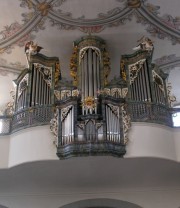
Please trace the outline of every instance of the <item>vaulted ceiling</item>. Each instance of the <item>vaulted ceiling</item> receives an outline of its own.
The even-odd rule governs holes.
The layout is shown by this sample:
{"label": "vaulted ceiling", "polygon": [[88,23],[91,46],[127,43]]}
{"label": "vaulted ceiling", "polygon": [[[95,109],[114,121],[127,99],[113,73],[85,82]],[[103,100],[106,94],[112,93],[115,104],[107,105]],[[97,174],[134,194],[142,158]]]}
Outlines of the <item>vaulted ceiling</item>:
{"label": "vaulted ceiling", "polygon": [[143,36],[148,36],[154,43],[154,50],[153,61],[161,67],[164,71],[169,73],[168,81],[172,83],[173,88],[173,92],[177,98],[176,104],[180,103],[180,90],[179,86],[180,70],[180,18],[179,14],[180,0],[93,0],[89,1],[85,0],[13,0],[8,0],[0,2],[1,11],[0,16],[0,81],[1,85],[0,90],[0,108],[10,99],[9,92],[13,86],[11,82],[17,75],[22,70],[27,66],[26,58],[24,52],[24,46],[27,41],[32,40],[43,47],[42,54],[49,56],[55,56],[59,57],[63,76],[69,78],[69,61],[72,51],[73,41],[81,37],[89,34],[99,36],[106,41],[108,50],[111,58],[111,78],[115,75],[119,75],[120,59],[122,54],[133,53],[132,48],[137,45],[137,41]]}

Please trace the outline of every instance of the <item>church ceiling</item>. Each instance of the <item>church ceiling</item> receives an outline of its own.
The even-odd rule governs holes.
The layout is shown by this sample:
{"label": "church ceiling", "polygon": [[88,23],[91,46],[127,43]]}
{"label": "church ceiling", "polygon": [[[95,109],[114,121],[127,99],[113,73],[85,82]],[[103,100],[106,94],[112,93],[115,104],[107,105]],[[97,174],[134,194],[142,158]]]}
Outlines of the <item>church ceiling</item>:
{"label": "church ceiling", "polygon": [[122,54],[129,53],[133,53],[132,48],[136,45],[138,40],[143,36],[148,36],[154,43],[155,47],[153,59],[155,63],[168,72],[180,67],[180,52],[179,48],[180,40],[180,21],[179,10],[180,4],[179,0],[93,0],[89,1],[83,0],[12,0],[0,1],[2,10],[0,14],[0,76],[6,76],[10,73],[18,73],[27,65],[24,53],[24,46],[27,41],[33,40],[43,47],[42,53],[48,56],[57,56],[60,58],[62,73],[68,77],[69,60],[72,50],[72,42],[82,36],[90,34],[100,36],[106,41],[110,51],[110,55],[114,57],[112,61],[112,71],[116,70],[116,74],[119,73],[119,61]]}

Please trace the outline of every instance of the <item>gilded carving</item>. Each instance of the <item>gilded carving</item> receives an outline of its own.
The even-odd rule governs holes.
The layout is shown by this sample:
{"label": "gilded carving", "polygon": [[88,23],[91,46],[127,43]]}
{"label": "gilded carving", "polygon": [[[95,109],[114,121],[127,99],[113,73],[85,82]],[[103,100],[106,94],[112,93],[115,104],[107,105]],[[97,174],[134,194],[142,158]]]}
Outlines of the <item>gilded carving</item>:
{"label": "gilded carving", "polygon": [[55,88],[58,84],[59,79],[61,79],[61,75],[60,64],[61,63],[57,62],[55,64]]}
{"label": "gilded carving", "polygon": [[111,104],[108,104],[108,105],[116,116],[119,118],[119,106],[115,106]]}
{"label": "gilded carving", "polygon": [[172,88],[171,83],[168,83],[167,88],[167,93],[169,105],[171,107],[173,107],[173,103],[176,101],[176,97],[173,95],[171,91],[172,91]]}
{"label": "gilded carving", "polygon": [[127,144],[128,140],[128,130],[130,129],[131,125],[131,120],[130,115],[127,114],[129,113],[127,113],[125,105],[123,104],[121,107],[122,115],[123,127],[124,139],[124,143]]}
{"label": "gilded carving", "polygon": [[117,94],[120,98],[121,96],[121,88],[112,88],[111,91],[111,96],[114,97],[117,92]]}
{"label": "gilded carving", "polygon": [[72,95],[73,97],[77,97],[79,94],[79,90],[77,88],[76,90],[72,90]]}
{"label": "gilded carving", "polygon": [[153,81],[156,82],[160,89],[164,92],[164,86],[163,79],[153,70],[152,69]]}
{"label": "gilded carving", "polygon": [[108,88],[104,88],[104,94],[106,95],[110,95],[111,93],[110,94],[110,89]]}
{"label": "gilded carving", "polygon": [[48,67],[38,63],[34,63],[35,69],[38,70],[39,70],[39,71],[43,76],[44,81],[46,82],[48,86],[51,86],[52,82],[52,67]]}
{"label": "gilded carving", "polygon": [[57,147],[58,145],[58,110],[57,108],[54,114],[54,118],[51,119],[50,124],[50,131],[54,134],[54,138],[55,138],[53,142]]}
{"label": "gilded carving", "polygon": [[51,5],[49,3],[43,2],[41,4],[40,2],[37,6],[37,10],[40,11],[42,16],[47,16],[50,9],[51,9]]}
{"label": "gilded carving", "polygon": [[61,121],[63,121],[66,117],[69,112],[69,111],[72,107],[72,105],[69,106],[65,108],[62,108],[61,111]]}
{"label": "gilded carving", "polygon": [[127,7],[134,8],[140,8],[141,6],[141,0],[128,0],[127,5],[129,6]]}
{"label": "gilded carving", "polygon": [[130,79],[130,84],[132,84],[137,77],[138,75],[138,73],[141,69],[145,61],[145,59],[141,60],[131,65],[129,65],[128,69],[129,67]]}
{"label": "gilded carving", "polygon": [[108,84],[108,80],[107,79],[110,72],[110,59],[109,55],[107,51],[104,51],[103,55],[103,59],[104,73],[104,85],[106,86]]}
{"label": "gilded carving", "polygon": [[97,105],[96,101],[94,97],[88,96],[90,97],[86,97],[82,102],[82,106],[83,106],[88,109],[93,109],[91,110],[95,109],[96,105]]}
{"label": "gilded carving", "polygon": [[125,98],[126,97],[128,92],[128,88],[122,88],[121,93],[122,98]]}
{"label": "gilded carving", "polygon": [[126,76],[125,65],[125,61],[123,60],[121,60],[120,65],[120,75],[122,78],[122,79],[126,81]]}
{"label": "gilded carving", "polygon": [[61,99],[63,99],[71,96],[71,90],[62,90],[61,93]]}
{"label": "gilded carving", "polygon": [[61,92],[57,90],[54,90],[54,93],[57,99],[60,100],[61,100]]}
{"label": "gilded carving", "polygon": [[76,86],[77,86],[77,77],[78,63],[78,48],[76,45],[73,50],[73,53],[70,60],[70,75],[72,76],[73,80],[73,85]]}

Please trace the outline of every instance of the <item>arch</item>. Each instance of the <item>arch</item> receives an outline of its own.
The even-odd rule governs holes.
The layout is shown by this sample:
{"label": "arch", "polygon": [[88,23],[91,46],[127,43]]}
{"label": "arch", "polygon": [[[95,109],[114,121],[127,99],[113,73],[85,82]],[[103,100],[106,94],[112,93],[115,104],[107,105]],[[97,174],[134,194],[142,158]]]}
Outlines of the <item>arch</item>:
{"label": "arch", "polygon": [[77,201],[60,207],[58,208],[143,208],[138,205],[130,202],[120,200],[112,199],[103,198],[99,198],[97,199],[90,199]]}
{"label": "arch", "polygon": [[0,208],[8,208],[8,207],[1,205],[0,204]]}

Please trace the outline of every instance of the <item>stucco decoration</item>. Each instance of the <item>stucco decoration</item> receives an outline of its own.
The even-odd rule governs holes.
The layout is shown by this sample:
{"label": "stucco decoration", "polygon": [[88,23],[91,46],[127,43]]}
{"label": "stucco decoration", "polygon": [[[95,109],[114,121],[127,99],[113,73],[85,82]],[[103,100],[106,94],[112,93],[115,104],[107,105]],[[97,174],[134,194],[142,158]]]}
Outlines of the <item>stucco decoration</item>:
{"label": "stucco decoration", "polygon": [[147,31],[152,35],[157,37],[161,39],[167,38],[171,40],[173,44],[180,43],[180,17],[173,17],[169,14],[165,14],[162,16],[159,15],[159,11],[160,7],[149,3],[147,0],[139,1],[141,0],[136,0],[118,1],[120,5],[124,4],[123,8],[117,7],[105,13],[100,13],[96,18],[92,19],[87,19],[85,16],[77,18],[73,18],[72,14],[65,12],[61,11],[61,7],[64,2],[69,0],[61,0],[51,1],[47,3],[34,0],[21,0],[20,7],[25,8],[30,11],[22,14],[24,24],[22,24],[15,22],[10,25],[6,25],[0,33],[3,37],[0,42],[0,52],[2,53],[6,52],[10,53],[14,45],[23,46],[25,41],[36,38],[32,33],[32,32],[45,29],[45,22],[50,21],[52,26],[55,26],[59,29],[71,30],[78,29],[86,33],[97,33],[103,30],[107,27],[116,27],[126,23],[126,21],[131,21],[134,16],[136,17],[138,23],[145,25]]}
{"label": "stucco decoration", "polygon": [[164,72],[169,73],[171,69],[172,71],[175,67],[180,66],[180,57],[178,57],[174,54],[172,54],[167,56],[161,56],[163,57],[154,60],[155,64],[159,66],[158,67],[164,71]]}

